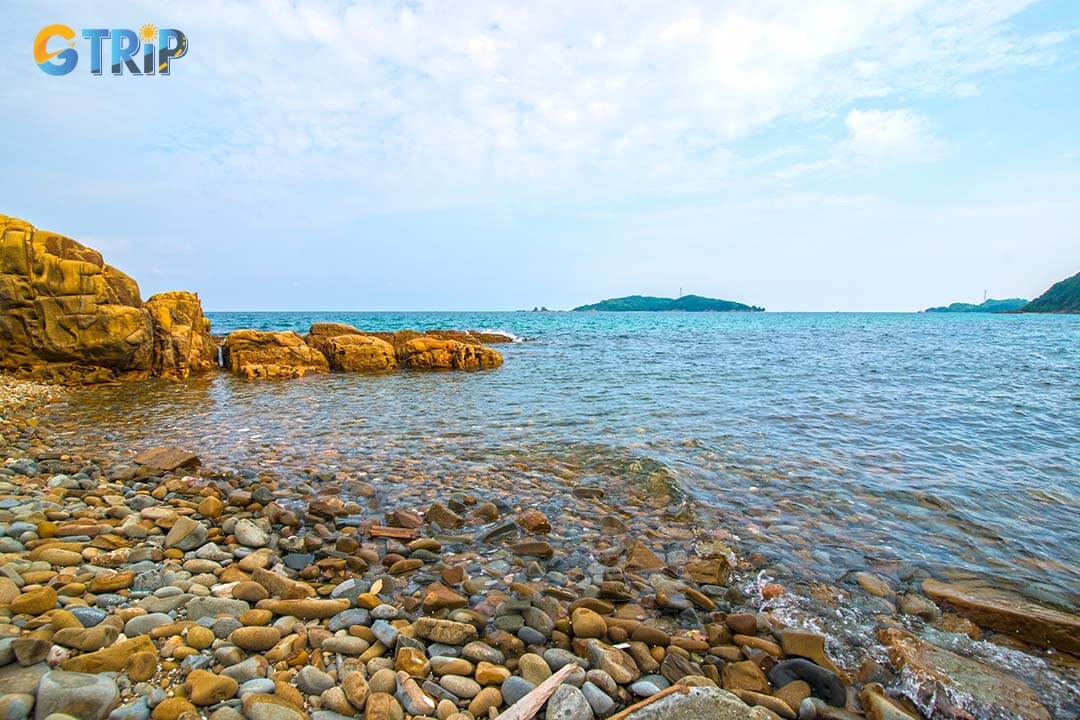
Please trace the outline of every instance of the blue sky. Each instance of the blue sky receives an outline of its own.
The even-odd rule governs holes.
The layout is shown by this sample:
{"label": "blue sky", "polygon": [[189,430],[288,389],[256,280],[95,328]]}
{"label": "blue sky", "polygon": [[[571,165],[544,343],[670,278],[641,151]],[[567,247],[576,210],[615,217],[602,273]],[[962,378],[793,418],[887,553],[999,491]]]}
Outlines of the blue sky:
{"label": "blue sky", "polygon": [[[379,2],[5,3],[0,48],[0,158],[0,210],[91,244],[140,281],[144,295],[179,288],[198,291],[207,309],[474,309],[565,308],[615,295],[690,292],[787,310],[907,310],[990,295],[1033,297],[1080,266],[1080,4],[1072,0],[897,0],[593,2]],[[59,21],[74,28],[162,26],[184,30],[191,46],[169,77],[91,77],[85,41],[76,71],[54,78],[35,67],[31,45],[40,27]]]}

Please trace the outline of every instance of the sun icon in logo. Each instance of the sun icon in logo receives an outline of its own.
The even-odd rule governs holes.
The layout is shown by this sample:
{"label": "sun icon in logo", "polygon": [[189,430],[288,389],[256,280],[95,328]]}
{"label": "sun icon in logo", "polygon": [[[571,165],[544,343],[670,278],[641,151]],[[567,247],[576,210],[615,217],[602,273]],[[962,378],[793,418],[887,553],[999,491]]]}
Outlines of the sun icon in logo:
{"label": "sun icon in logo", "polygon": [[140,27],[139,33],[140,39],[144,42],[153,42],[157,37],[157,28],[155,25],[147,23]]}

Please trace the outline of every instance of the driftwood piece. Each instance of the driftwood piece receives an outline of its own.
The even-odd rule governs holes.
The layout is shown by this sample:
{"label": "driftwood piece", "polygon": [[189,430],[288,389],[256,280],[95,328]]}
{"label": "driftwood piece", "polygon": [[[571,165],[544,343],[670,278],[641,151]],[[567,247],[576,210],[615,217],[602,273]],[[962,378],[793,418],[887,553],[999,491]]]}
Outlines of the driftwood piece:
{"label": "driftwood piece", "polygon": [[632,713],[655,702],[675,693],[685,694],[689,692],[689,688],[687,686],[675,684],[655,694],[624,709],[618,713],[608,718],[608,720],[623,720]]}
{"label": "driftwood piece", "polygon": [[368,530],[368,535],[372,537],[384,537],[396,539],[416,539],[419,535],[418,529],[402,528],[377,525],[373,525]]}
{"label": "driftwood piece", "polygon": [[573,673],[580,670],[579,666],[575,664],[570,664],[565,666],[541,683],[502,713],[495,718],[495,720],[529,720],[536,715],[559,686]]}

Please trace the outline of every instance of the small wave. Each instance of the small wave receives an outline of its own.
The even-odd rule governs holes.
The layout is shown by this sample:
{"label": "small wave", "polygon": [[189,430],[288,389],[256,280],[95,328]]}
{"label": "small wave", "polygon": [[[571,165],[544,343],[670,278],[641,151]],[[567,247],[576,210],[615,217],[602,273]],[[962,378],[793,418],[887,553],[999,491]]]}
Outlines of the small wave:
{"label": "small wave", "polygon": [[516,343],[521,343],[526,341],[525,337],[517,335],[508,331],[496,329],[482,329],[476,332],[494,335],[499,335],[510,339],[511,342]]}

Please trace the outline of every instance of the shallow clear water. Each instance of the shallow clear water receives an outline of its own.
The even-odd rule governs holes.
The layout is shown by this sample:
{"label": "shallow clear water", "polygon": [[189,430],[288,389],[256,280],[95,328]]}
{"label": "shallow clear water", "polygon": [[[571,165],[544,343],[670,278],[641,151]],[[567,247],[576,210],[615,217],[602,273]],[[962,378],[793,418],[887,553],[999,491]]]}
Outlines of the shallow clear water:
{"label": "shallow clear water", "polygon": [[423,472],[454,474],[474,465],[531,474],[580,475],[606,483],[652,483],[678,495],[801,578],[834,582],[846,573],[872,565],[886,574],[912,565],[950,576],[971,572],[1070,609],[1080,605],[1080,317],[1059,316],[871,314],[501,313],[210,313],[215,334],[241,327],[304,330],[315,320],[334,320],[369,329],[452,328],[508,330],[526,341],[500,346],[507,363],[497,371],[461,374],[330,375],[283,383],[250,384],[222,375],[181,384],[155,383],[92,391],[72,406],[119,440],[196,442],[204,458],[227,464],[338,468],[359,462],[375,476],[405,462]]}
{"label": "shallow clear water", "polygon": [[[310,480],[313,468],[386,480],[387,493],[413,503],[422,484],[516,494],[571,522],[589,513],[563,489],[583,484],[604,487],[607,507],[627,508],[634,530],[683,526],[734,538],[743,554],[760,553],[763,570],[747,587],[774,577],[790,589],[773,610],[830,634],[830,650],[853,668],[865,655],[881,657],[871,630],[888,605],[857,591],[853,572],[869,568],[899,589],[928,574],[954,579],[976,578],[1076,612],[1080,600],[1080,317],[884,314],[355,313],[210,313],[217,335],[242,327],[305,331],[312,321],[344,321],[365,329],[452,328],[508,331],[525,341],[499,346],[507,361],[499,370],[475,373],[331,374],[278,383],[249,383],[220,372],[179,384],[154,381],[80,390],[55,415],[62,432],[93,448],[130,452],[160,443],[194,448],[209,465]],[[1080,674],[1042,658],[955,636],[967,655],[983,656],[1030,681],[1059,718],[1080,710]]]}

